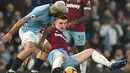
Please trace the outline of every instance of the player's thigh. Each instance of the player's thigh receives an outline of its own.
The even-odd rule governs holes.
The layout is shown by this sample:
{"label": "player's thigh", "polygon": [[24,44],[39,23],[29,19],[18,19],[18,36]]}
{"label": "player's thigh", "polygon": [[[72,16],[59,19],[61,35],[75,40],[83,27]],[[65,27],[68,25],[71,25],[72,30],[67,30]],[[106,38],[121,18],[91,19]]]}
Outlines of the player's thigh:
{"label": "player's thigh", "polygon": [[20,39],[22,40],[22,45],[25,45],[23,44],[29,41],[30,42],[36,43],[36,38],[34,33],[29,31],[30,32],[24,32],[24,31],[20,29],[19,32]]}
{"label": "player's thigh", "polygon": [[95,49],[90,48],[88,49],[87,49],[77,54],[73,55],[73,56],[77,62],[79,64],[80,64],[87,60],[92,54],[94,50]]}
{"label": "player's thigh", "polygon": [[71,42],[71,38],[70,31],[66,30],[63,32],[67,40],[67,43],[70,43]]}
{"label": "player's thigh", "polygon": [[75,45],[78,46],[84,46],[86,41],[86,39],[85,32],[73,32],[72,30],[71,34],[73,38],[74,42]]}

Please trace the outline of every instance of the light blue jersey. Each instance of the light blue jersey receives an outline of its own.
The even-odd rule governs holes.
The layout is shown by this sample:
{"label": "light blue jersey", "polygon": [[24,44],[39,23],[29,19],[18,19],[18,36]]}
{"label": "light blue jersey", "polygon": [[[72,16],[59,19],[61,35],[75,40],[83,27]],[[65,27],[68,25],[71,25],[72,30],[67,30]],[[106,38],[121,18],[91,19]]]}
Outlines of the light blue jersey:
{"label": "light blue jersey", "polygon": [[32,13],[31,11],[28,15],[27,14],[24,18],[28,21],[21,27],[23,31],[28,32],[26,31],[30,31],[36,34],[39,33],[40,29],[47,25],[52,24],[54,22],[54,18],[53,15],[49,14],[49,12],[51,5],[50,4],[46,4],[46,5],[39,6],[34,8],[32,11]]}

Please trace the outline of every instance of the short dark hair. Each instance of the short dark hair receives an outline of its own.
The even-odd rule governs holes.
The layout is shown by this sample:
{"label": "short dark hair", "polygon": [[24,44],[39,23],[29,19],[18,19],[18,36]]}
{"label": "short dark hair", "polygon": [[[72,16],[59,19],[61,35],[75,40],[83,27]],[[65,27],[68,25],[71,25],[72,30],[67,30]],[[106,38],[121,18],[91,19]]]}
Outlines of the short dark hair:
{"label": "short dark hair", "polygon": [[66,14],[64,14],[57,16],[56,19],[63,19],[63,20],[67,19],[67,18]]}

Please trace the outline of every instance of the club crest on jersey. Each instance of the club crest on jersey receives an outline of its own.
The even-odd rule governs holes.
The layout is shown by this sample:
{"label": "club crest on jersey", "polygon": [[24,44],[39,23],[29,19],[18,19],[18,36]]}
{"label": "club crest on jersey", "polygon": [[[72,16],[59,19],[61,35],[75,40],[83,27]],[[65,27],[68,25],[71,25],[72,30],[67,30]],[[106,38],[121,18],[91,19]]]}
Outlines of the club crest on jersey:
{"label": "club crest on jersey", "polygon": [[30,18],[34,20],[36,17],[35,15],[31,15]]}
{"label": "club crest on jersey", "polygon": [[66,41],[66,39],[62,34],[54,33],[56,37],[57,36],[58,36],[62,38]]}

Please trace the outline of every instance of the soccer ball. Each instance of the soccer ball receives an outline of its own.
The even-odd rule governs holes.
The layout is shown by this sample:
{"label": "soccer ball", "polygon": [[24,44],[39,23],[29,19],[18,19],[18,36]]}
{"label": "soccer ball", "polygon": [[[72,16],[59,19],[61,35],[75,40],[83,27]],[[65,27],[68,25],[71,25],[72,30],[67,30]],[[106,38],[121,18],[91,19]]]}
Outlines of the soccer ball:
{"label": "soccer ball", "polygon": [[76,69],[73,67],[69,67],[65,68],[66,69],[62,72],[65,73],[78,73]]}

